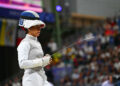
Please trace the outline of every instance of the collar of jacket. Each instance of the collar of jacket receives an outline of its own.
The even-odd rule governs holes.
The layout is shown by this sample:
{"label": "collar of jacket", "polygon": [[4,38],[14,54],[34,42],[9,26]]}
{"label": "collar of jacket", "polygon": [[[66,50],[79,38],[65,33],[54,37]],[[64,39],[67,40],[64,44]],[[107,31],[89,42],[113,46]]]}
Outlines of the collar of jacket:
{"label": "collar of jacket", "polygon": [[26,38],[31,39],[37,41],[37,37],[31,36],[33,35],[26,34]]}

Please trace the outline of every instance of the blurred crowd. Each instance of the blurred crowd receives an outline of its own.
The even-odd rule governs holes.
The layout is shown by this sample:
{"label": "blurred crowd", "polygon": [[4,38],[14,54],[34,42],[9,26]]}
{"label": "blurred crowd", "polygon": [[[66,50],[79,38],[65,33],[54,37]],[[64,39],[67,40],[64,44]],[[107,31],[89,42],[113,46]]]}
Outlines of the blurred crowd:
{"label": "blurred crowd", "polygon": [[[69,40],[69,42],[64,42],[62,47],[64,47],[58,52],[57,53],[58,48],[57,45],[54,40],[52,40],[48,43],[48,47],[51,51],[53,53],[53,63],[48,66],[47,66],[45,70],[47,71],[48,80],[54,84],[56,86],[100,86],[107,80],[109,75],[114,75],[115,77],[119,77],[120,71],[120,27],[120,18],[109,18],[111,19],[107,19],[104,24],[99,25],[98,23],[94,28],[93,26],[91,31],[90,27],[85,34],[87,34],[88,35],[81,35],[81,31],[87,30],[86,29],[78,31],[76,34],[78,35],[72,35],[72,36],[63,40]],[[14,80],[10,80],[6,81],[4,86],[21,86],[21,79],[19,80],[17,76]],[[92,34],[94,37],[93,39],[87,40],[83,40],[85,37],[86,36],[90,37],[89,36],[88,34]],[[67,46],[73,43],[73,45],[68,48],[64,48]],[[78,40],[74,42],[73,40],[75,40],[76,36]],[[113,86],[114,86],[114,82],[113,81]]]}
{"label": "blurred crowd", "polygon": [[[88,34],[93,34],[94,38],[93,39],[84,41],[84,36],[77,36],[79,37],[77,42],[72,42],[70,41],[75,39],[75,36],[71,37],[70,38],[69,44],[75,43],[74,44],[74,45],[66,49],[64,47],[68,46],[66,43],[65,45],[61,51],[54,54],[56,55],[53,56],[54,60],[53,63],[51,66],[51,70],[53,74],[54,78],[54,83],[60,85],[54,85],[57,86],[101,86],[102,83],[106,80],[107,80],[109,75],[113,75],[117,77],[119,77],[120,69],[120,28],[120,19],[118,18],[116,18],[111,19],[107,19],[105,23],[101,26],[94,27],[93,30],[94,32],[90,31],[86,33],[89,36]],[[53,47],[55,47],[54,45]],[[54,50],[53,52],[55,52]],[[114,82],[113,83],[114,85]]]}

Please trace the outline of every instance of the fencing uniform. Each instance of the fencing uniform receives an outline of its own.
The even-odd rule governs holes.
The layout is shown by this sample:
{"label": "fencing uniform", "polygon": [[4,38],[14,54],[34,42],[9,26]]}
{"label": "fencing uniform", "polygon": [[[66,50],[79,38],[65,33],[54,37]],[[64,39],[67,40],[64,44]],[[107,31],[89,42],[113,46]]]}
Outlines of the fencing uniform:
{"label": "fencing uniform", "polygon": [[46,56],[46,57],[42,55],[44,55],[41,45],[37,40],[37,37],[34,37],[28,34],[27,34],[25,38],[22,40],[17,49],[18,53],[18,60],[20,68],[25,70],[24,73],[24,75],[22,81],[22,86],[50,86],[49,82],[47,80],[47,76],[46,78],[45,72],[43,68],[44,67],[49,64],[49,60],[50,58]]}

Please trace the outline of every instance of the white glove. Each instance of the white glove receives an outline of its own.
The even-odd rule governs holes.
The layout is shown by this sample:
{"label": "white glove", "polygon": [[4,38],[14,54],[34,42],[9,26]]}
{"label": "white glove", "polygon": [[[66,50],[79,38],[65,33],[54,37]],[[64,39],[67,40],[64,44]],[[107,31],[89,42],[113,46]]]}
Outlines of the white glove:
{"label": "white glove", "polygon": [[43,67],[48,66],[46,65],[50,64],[52,58],[51,57],[49,54],[47,54],[42,58],[43,66]]}

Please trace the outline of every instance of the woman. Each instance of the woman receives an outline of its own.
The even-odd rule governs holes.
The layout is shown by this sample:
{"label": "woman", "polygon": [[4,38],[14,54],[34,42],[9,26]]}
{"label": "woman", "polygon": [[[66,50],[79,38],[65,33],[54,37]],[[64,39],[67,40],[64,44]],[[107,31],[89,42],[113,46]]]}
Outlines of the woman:
{"label": "woman", "polygon": [[45,26],[45,24],[41,21],[39,20],[39,16],[36,12],[32,11],[25,11],[21,13],[19,24],[20,27],[26,29],[24,30],[28,30],[27,31],[26,37],[22,40],[17,49],[18,53],[18,60],[20,68],[25,70],[22,82],[22,86],[51,86],[49,82],[48,83],[47,78],[44,71],[43,67],[47,66],[51,61],[51,56],[47,54],[47,55],[44,56],[44,55],[41,45],[37,40],[37,38],[40,34],[41,28],[44,28]]}

